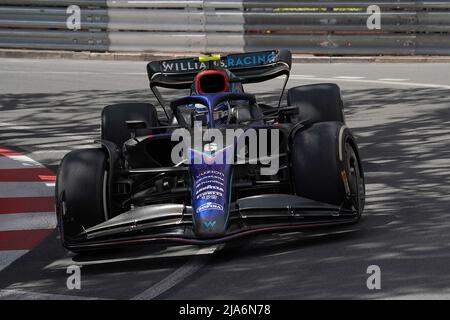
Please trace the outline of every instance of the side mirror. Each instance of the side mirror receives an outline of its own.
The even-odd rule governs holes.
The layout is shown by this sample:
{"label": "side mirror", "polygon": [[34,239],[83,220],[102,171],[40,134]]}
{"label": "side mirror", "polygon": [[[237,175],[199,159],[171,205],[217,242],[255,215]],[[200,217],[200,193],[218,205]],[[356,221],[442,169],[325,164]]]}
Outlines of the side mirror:
{"label": "side mirror", "polygon": [[279,112],[282,114],[289,116],[294,116],[299,114],[299,107],[297,106],[287,106],[289,107],[285,107],[279,108]]}
{"label": "side mirror", "polygon": [[137,120],[130,120],[126,121],[127,128],[131,131],[131,138],[135,138],[136,137],[136,133],[138,129],[143,129],[147,128],[147,124],[145,121]]}
{"label": "side mirror", "polygon": [[279,108],[279,120],[282,122],[291,122],[292,118],[295,118],[299,116],[299,107],[297,106],[287,106],[289,107],[285,107]]}

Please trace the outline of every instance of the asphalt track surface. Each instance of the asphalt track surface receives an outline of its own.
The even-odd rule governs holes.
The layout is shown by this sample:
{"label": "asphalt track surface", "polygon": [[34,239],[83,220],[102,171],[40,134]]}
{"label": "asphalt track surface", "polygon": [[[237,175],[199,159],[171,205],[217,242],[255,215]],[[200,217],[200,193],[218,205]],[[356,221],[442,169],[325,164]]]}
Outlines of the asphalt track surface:
{"label": "asphalt track surface", "polygon": [[[358,140],[367,180],[367,204],[363,221],[356,226],[317,232],[261,235],[221,246],[199,248],[194,246],[169,247],[161,245],[125,249],[92,256],[75,256],[61,247],[55,231],[0,271],[0,298],[57,299],[93,298],[98,299],[259,299],[450,298],[450,157],[450,64],[366,64],[295,64],[289,86],[323,82],[335,82],[340,85],[345,102],[345,115]],[[101,110],[106,104],[130,101],[154,101],[148,88],[144,62],[63,61],[2,59],[0,65],[0,148],[8,148],[19,152],[55,171],[62,156],[72,149],[92,146],[92,141],[99,136]],[[280,80],[249,87],[249,91],[257,92],[260,101],[274,103]],[[74,264],[81,265],[82,290],[68,290],[66,286],[66,267]],[[370,264],[381,267],[381,290],[368,290],[366,269]],[[0,201],[5,188],[0,182]]]}

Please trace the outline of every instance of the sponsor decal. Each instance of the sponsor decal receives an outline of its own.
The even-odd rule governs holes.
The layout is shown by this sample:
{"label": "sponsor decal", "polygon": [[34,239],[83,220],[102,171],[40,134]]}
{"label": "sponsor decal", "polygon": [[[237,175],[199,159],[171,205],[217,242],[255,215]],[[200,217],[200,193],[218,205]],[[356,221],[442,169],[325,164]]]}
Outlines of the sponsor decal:
{"label": "sponsor decal", "polygon": [[[224,208],[222,205],[210,202],[207,203],[200,206],[199,207],[196,211],[198,213],[209,210],[213,210],[222,211],[223,213]],[[217,198],[217,195],[221,195],[219,193],[215,193],[217,194],[213,197]]]}
{"label": "sponsor decal", "polygon": [[217,221],[204,221],[204,226],[209,229],[213,228],[215,226],[216,222]]}
{"label": "sponsor decal", "polygon": [[192,199],[194,211],[194,224],[197,231],[209,233],[223,232],[228,220],[228,202],[230,197],[229,190],[231,175],[231,167],[227,165],[206,164],[202,165],[191,165],[192,181]]}
{"label": "sponsor decal", "polygon": [[[200,62],[194,59],[179,59],[181,60],[162,61],[161,63],[162,73],[181,73],[196,72],[207,69],[209,64],[204,62]],[[226,68],[226,63],[222,60],[220,61],[215,61],[211,62],[214,66],[219,67]]]}
{"label": "sponsor decal", "polygon": [[209,143],[204,145],[204,151],[205,153],[209,153],[211,155],[217,152],[218,150],[218,144],[213,142]]}
{"label": "sponsor decal", "polygon": [[210,62],[214,67],[227,68],[231,70],[238,68],[253,67],[275,63],[277,60],[277,51],[264,51],[266,52],[261,52],[230,55],[218,61],[201,62],[197,59],[182,59],[162,61],[161,64],[161,71],[166,74],[175,73],[194,73],[203,70],[208,69]]}
{"label": "sponsor decal", "polygon": [[227,57],[227,62],[226,64],[228,69],[247,67],[257,66],[269,64],[276,62],[277,55],[277,51],[270,51],[268,52],[260,52],[247,54],[237,55],[231,55]]}
{"label": "sponsor decal", "polygon": [[208,169],[199,172],[195,177],[194,190],[194,200],[197,205],[196,212],[197,213],[213,211],[218,211],[222,214],[224,212],[225,190],[225,178],[224,173],[216,170],[208,170]]}

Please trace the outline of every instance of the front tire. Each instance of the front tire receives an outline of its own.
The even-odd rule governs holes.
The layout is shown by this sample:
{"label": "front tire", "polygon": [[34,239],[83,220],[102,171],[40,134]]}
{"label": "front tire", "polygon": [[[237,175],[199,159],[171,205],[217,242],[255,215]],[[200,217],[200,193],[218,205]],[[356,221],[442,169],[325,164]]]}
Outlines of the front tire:
{"label": "front tire", "polygon": [[297,195],[321,202],[341,206],[346,209],[354,209],[360,217],[363,210],[365,198],[364,176],[356,143],[349,129],[340,122],[319,122],[306,129],[298,131],[293,138],[291,149],[291,156],[294,188]]}
{"label": "front tire", "polygon": [[56,186],[56,208],[61,237],[64,246],[69,248],[73,238],[86,229],[108,220],[107,195],[108,182],[107,175],[107,156],[105,151],[101,149],[83,149],[72,151],[65,156],[62,161],[58,172]]}

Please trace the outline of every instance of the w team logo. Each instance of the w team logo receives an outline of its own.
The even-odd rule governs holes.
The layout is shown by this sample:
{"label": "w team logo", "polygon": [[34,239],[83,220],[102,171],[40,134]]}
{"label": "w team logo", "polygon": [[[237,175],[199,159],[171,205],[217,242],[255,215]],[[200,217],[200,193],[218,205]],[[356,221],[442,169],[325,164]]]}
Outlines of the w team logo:
{"label": "w team logo", "polygon": [[215,226],[216,222],[217,221],[204,221],[204,223],[203,223],[206,228],[211,229]]}

